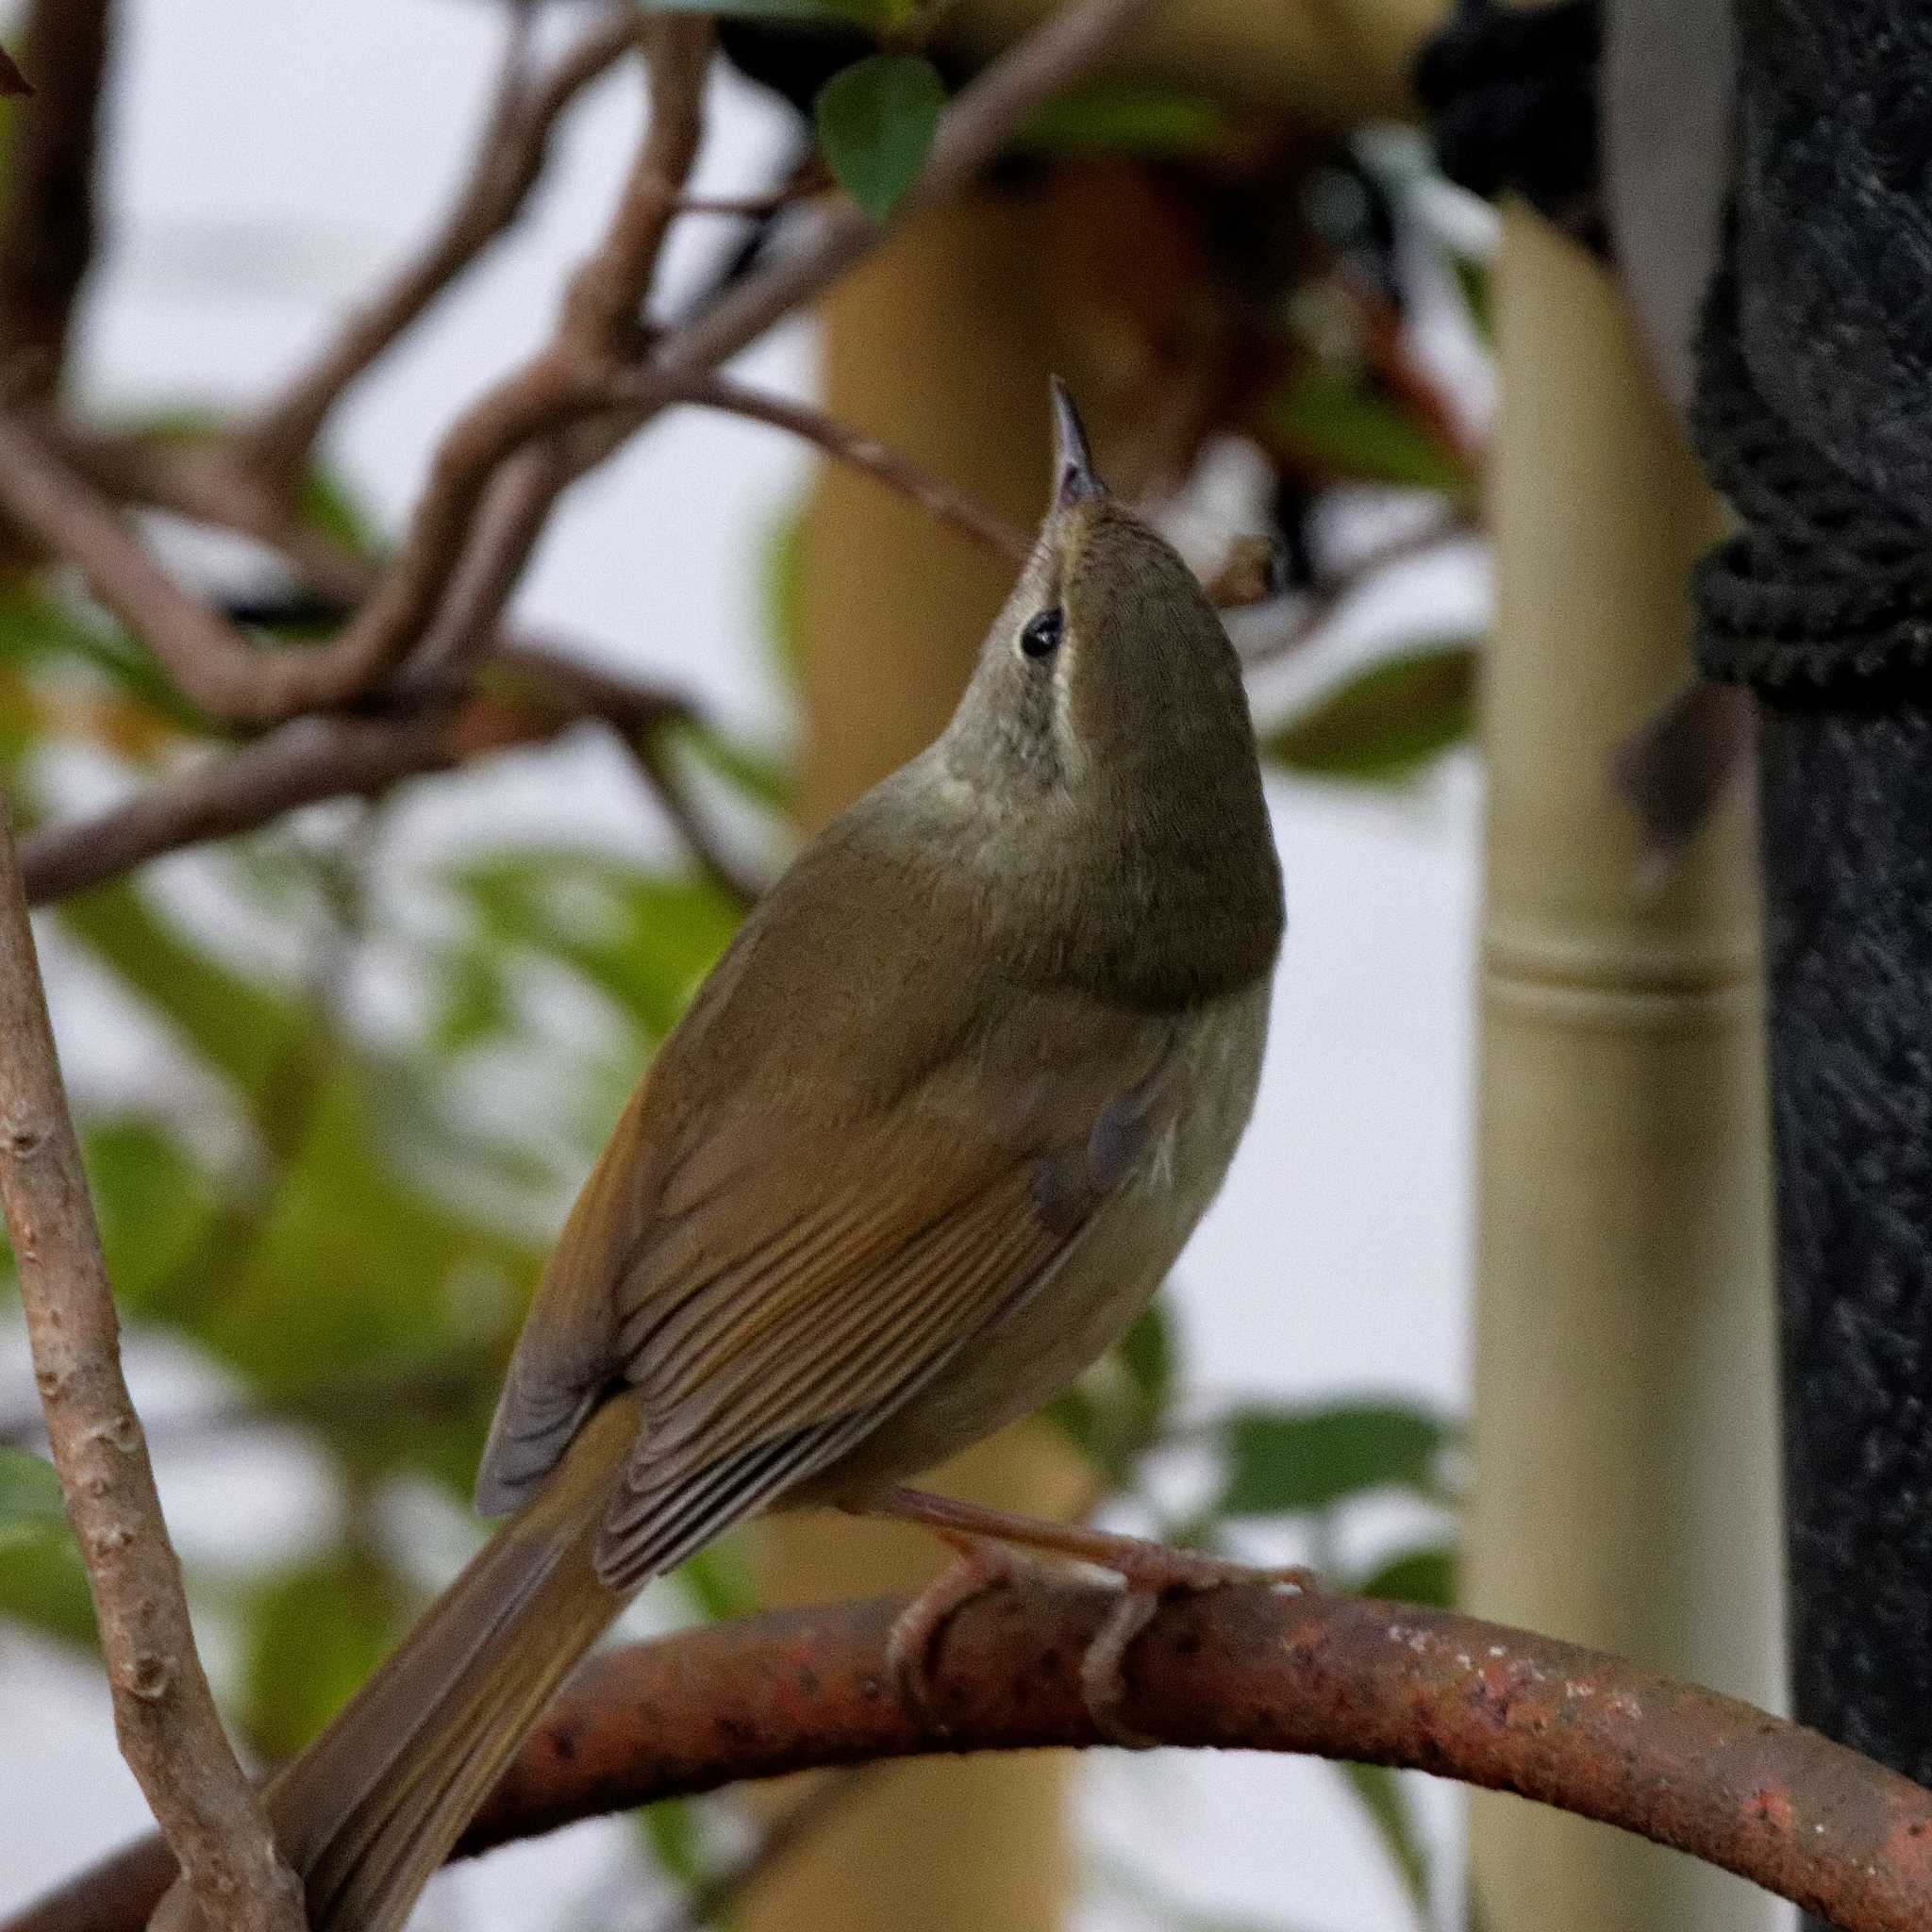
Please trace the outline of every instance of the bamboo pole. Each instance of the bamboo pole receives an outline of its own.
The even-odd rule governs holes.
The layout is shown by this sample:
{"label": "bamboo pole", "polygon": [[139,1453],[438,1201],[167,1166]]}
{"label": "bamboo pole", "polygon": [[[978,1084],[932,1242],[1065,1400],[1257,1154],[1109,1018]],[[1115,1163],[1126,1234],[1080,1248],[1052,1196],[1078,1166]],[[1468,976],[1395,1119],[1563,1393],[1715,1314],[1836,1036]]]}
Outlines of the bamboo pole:
{"label": "bamboo pole", "polygon": [[[1684,675],[1688,614],[1685,571],[1717,528],[1717,510],[1642,363],[1626,313],[1602,272],[1536,216],[1509,208],[1498,287],[1504,403],[1494,481],[1499,608],[1483,724],[1489,773],[1476,1245],[1474,1505],[1469,1527],[1469,1605],[1476,1611],[1605,1648],[1765,1704],[1780,1696],[1777,1530],[1766,1141],[1755,872],[1742,807],[1729,804],[1660,892],[1639,889],[1633,822],[1607,786],[1612,746]],[[1473,1805],[1472,1874],[1491,1932],[1743,1932],[1768,1924],[1770,1900],[1707,1867],[1504,1798]]]}
{"label": "bamboo pole", "polygon": [[[924,217],[840,286],[824,308],[823,386],[826,406],[1031,528],[1043,508],[1050,474],[1045,387],[1051,365],[1077,380],[1081,364],[1050,312],[1044,227],[1028,200],[986,198]],[[808,502],[802,595],[807,741],[800,812],[812,827],[936,735],[956,704],[985,626],[1009,589],[1012,571],[869,480],[838,466],[821,473]],[[754,1892],[743,1918],[745,1932],[1048,1932],[1062,1921],[1073,1883],[1064,1828],[1067,1758],[1041,1754],[1022,1759],[921,1763],[877,1774]],[[817,1516],[770,1526],[765,1545],[767,1595],[779,1604],[841,1598],[913,1586],[935,1574],[946,1553],[908,1530]],[[1080,1507],[1088,1478],[1077,1459],[1043,1424],[1008,1433],[950,1465],[936,1486],[1003,1507],[1065,1516]]]}

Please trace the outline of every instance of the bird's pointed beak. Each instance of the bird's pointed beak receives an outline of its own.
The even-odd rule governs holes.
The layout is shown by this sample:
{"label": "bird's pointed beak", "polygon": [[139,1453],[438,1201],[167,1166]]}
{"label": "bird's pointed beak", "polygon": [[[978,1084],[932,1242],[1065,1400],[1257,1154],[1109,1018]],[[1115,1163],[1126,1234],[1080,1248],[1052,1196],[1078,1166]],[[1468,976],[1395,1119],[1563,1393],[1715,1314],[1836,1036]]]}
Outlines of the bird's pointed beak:
{"label": "bird's pointed beak", "polygon": [[1061,508],[1103,493],[1104,487],[1094,470],[1085,429],[1066,384],[1057,375],[1049,380],[1055,437],[1055,508]]}

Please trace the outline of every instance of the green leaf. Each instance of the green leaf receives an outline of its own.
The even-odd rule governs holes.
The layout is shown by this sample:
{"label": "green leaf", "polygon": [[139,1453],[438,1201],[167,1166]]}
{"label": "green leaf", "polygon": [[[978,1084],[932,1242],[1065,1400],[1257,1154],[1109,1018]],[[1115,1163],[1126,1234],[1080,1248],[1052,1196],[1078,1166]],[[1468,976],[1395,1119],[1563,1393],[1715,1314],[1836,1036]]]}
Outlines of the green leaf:
{"label": "green leaf", "polygon": [[1340,684],[1300,715],[1265,735],[1262,749],[1267,759],[1292,771],[1318,776],[1386,784],[1410,778],[1435,758],[1467,739],[1474,727],[1479,659],[1478,646],[1468,639],[1432,643],[1376,663]]}
{"label": "green leaf", "polygon": [[1441,1544],[1407,1551],[1389,1560],[1350,1586],[1353,1593],[1368,1597],[1443,1608],[1453,1607],[1456,1601],[1457,1554],[1452,1545]]}
{"label": "green leaf", "polygon": [[672,1574],[704,1617],[712,1622],[751,1614],[760,1604],[756,1579],[741,1545],[728,1538],[724,1543],[713,1545],[680,1565]]}
{"label": "green leaf", "polygon": [[1208,96],[1142,85],[1121,79],[1097,79],[1069,88],[1041,106],[1024,123],[1016,137],[1017,145],[1057,152],[1115,152],[1155,158],[1199,154],[1224,140],[1234,124],[1224,106]]}
{"label": "green leaf", "polygon": [[1047,1418],[1070,1438],[1112,1490],[1127,1487],[1136,1462],[1157,1439],[1172,1397],[1177,1368],[1171,1320],[1164,1296],[1150,1304],[1119,1344],[1048,1407]]}
{"label": "green leaf", "polygon": [[803,505],[786,512],[767,530],[758,559],[758,578],[766,636],[774,662],[789,690],[797,691],[802,679],[805,630],[803,588],[807,541],[807,515]]}
{"label": "green leaf", "polygon": [[96,1628],[90,1591],[78,1549],[71,1536],[48,1531],[0,1545],[0,1616],[69,1644],[92,1649],[96,1644]]}
{"label": "green leaf", "polygon": [[1420,1408],[1397,1404],[1345,1403],[1289,1410],[1250,1407],[1234,1410],[1219,1426],[1227,1467],[1217,1510],[1225,1516],[1261,1516],[1320,1512],[1356,1494],[1382,1488],[1404,1488],[1441,1501],[1447,1495],[1437,1466],[1453,1442],[1452,1432],[1439,1418]]}
{"label": "green leaf", "polygon": [[1160,1422],[1173,1393],[1177,1365],[1172,1321],[1164,1296],[1148,1305],[1119,1345],[1120,1359],[1142,1403],[1150,1426]]}
{"label": "green leaf", "polygon": [[659,1869],[686,1891],[702,1882],[708,1874],[696,1807],[691,1799],[663,1799],[641,1808],[635,1814],[647,1848]]}
{"label": "green leaf", "polygon": [[883,221],[917,177],[932,142],[945,99],[944,84],[931,62],[916,55],[879,54],[852,64],[829,80],[815,97],[814,115],[822,152],[836,179],[869,216]]}
{"label": "green leaf", "polygon": [[342,477],[321,466],[310,469],[303,478],[296,498],[296,512],[302,524],[356,554],[373,557],[380,540],[374,516]]}
{"label": "green leaf", "polygon": [[1473,327],[1483,345],[1494,349],[1496,337],[1491,273],[1488,264],[1466,254],[1449,252],[1448,258],[1450,272],[1461,296]]}
{"label": "green leaf", "polygon": [[168,721],[186,729],[207,730],[208,720],[182,698],[171,680],[161,673],[146,648],[126,632],[76,608],[32,578],[16,578],[0,587],[0,660],[36,668],[68,658],[86,664]]}
{"label": "green leaf", "polygon": [[1297,456],[1337,480],[1354,480],[1428,490],[1462,505],[1472,501],[1476,482],[1464,460],[1395,403],[1368,386],[1355,372],[1320,362],[1307,362],[1264,404],[1264,425]]}
{"label": "green leaf", "polygon": [[399,1636],[405,1621],[406,1591],[395,1574],[365,1548],[346,1546],[281,1573],[252,1593],[246,1611],[245,1725],[252,1743],[275,1758],[291,1757],[308,1743],[374,1670]]}
{"label": "green leaf", "polygon": [[1412,1810],[1400,1774],[1382,1766],[1342,1761],[1336,1765],[1361,1805],[1418,1912],[1426,1918],[1429,1897],[1428,1861],[1420,1829]]}
{"label": "green leaf", "polygon": [[41,1457],[0,1444],[0,1555],[9,1555],[15,1547],[50,1536],[65,1535],[67,1527],[58,1479],[51,1463]]}

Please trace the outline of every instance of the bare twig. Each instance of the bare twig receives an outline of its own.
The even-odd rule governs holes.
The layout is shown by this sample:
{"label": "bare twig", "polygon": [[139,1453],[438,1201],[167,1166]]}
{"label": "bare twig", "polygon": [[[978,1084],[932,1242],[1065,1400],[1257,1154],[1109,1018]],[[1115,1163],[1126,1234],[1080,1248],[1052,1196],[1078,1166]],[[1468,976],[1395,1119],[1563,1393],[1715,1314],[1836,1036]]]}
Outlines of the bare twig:
{"label": "bare twig", "polygon": [[[495,470],[522,444],[608,410],[610,366],[588,357],[605,332],[625,323],[642,287],[631,264],[656,248],[675,210],[682,178],[660,158],[655,165],[641,161],[603,250],[573,280],[558,339],[474,406],[446,435],[396,558],[369,600],[300,692],[276,694],[291,709],[341,701],[386,671],[429,620],[451,581]],[[908,212],[945,198],[970,183],[1024,115],[1087,69],[1156,0],[1085,0],[1057,13],[966,89],[945,113],[924,169],[901,206]],[[629,410],[603,426],[568,471],[576,475],[675,399],[680,390],[733,355],[793,308],[814,297],[874,245],[882,230],[850,205],[824,215],[799,252],[737,285],[710,309],[663,341],[645,367],[661,376],[661,388],[641,377]],[[652,27],[659,36],[691,30],[691,23],[659,19]],[[660,54],[658,66],[668,89],[677,70]],[[311,652],[301,660],[313,666],[325,654]],[[690,42],[673,42],[689,58]]]}
{"label": "bare twig", "polygon": [[1293,608],[1293,613],[1279,628],[1257,638],[1243,640],[1241,657],[1244,668],[1251,669],[1290,657],[1319,636],[1349,600],[1390,567],[1434,552],[1473,533],[1473,526],[1464,517],[1452,513],[1380,542],[1357,558],[1344,570],[1314,586]]}
{"label": "bare twig", "polygon": [[836,459],[869,474],[1008,561],[1024,564],[1033,545],[1029,535],[969,494],[953,487],[911,459],[810,406],[715,375],[691,383],[678,399],[781,428],[812,443]]}
{"label": "bare twig", "polygon": [[679,1904],[651,1925],[648,1932],[700,1932],[731,1920],[734,1907],[874,1784],[875,1774],[864,1767],[814,1781],[812,1788],[770,1824],[752,1849],[730,1866],[693,1885]]}
{"label": "bare twig", "polygon": [[112,0],[35,0],[19,25],[32,76],[33,98],[16,116],[8,147],[6,209],[0,220],[0,352],[10,363],[25,353],[32,357],[30,389],[35,395],[50,395],[58,387],[81,288],[93,258],[96,236],[95,168],[101,95],[112,33]]}
{"label": "bare twig", "polygon": [[[1172,1746],[1292,1752],[1417,1769],[1531,1798],[1647,1837],[1747,1877],[1852,1932],[1918,1932],[1932,1920],[1932,1793],[1815,1732],[1606,1655],[1465,1616],[1411,1606],[1242,1586],[1167,1600],[1127,1656],[1124,1720]],[[606,1811],[800,1770],[937,1753],[1094,1745],[1102,1740],[1082,1690],[1081,1661],[1120,1603],[1117,1591],[1055,1580],[1042,1573],[971,1600],[945,1626],[926,1715],[914,1714],[894,1691],[887,1647],[903,1598],[825,1606],[712,1625],[614,1651],[591,1662],[557,1701],[458,1848],[462,1857]],[[136,1932],[142,1910],[169,1880],[164,1855],[134,1848],[8,1922],[0,1932]]]}
{"label": "bare twig", "polygon": [[196,1654],[176,1557],[167,1536],[142,1432],[120,1368],[117,1321],[46,1011],[8,815],[0,801],[0,1184],[48,1436],[92,1593],[122,1750],[209,1922],[257,1932],[300,1932],[304,1920],[300,1887],[279,1860],[262,1809],[222,1729]]}
{"label": "bare twig", "polygon": [[78,569],[101,602],[149,645],[189,700],[214,717],[243,723],[267,723],[275,716],[275,666],[285,659],[298,660],[310,653],[264,654],[200,600],[182,589],[146,549],[113,507],[61,459],[33,422],[22,414],[0,414],[0,504],[13,520]]}
{"label": "bare twig", "polygon": [[524,57],[527,7],[516,8],[494,98],[482,128],[468,178],[436,233],[392,280],[348,318],[338,334],[235,439],[235,454],[243,467],[278,491],[288,490],[329,413],[344,392],[522,214],[547,161],[551,138],[560,118],[580,93],[641,40],[642,23],[628,7],[588,30],[540,85],[528,82]]}
{"label": "bare twig", "polygon": [[323,799],[377,793],[404,778],[450,768],[463,757],[451,717],[447,712],[396,721],[318,718],[293,721],[247,747],[154,787],[127,803],[83,820],[41,830],[25,840],[20,857],[29,903],[39,905],[76,892],[169,852],[237,835]]}
{"label": "bare twig", "polygon": [[84,819],[42,829],[25,840],[21,858],[30,903],[40,905],[77,892],[167,853],[255,830],[291,810],[341,796],[375,796],[397,783],[503,750],[550,741],[580,721],[601,722],[621,739],[667,820],[703,870],[740,905],[749,905],[760,889],[733,866],[705,827],[655,740],[666,722],[697,715],[674,692],[611,676],[537,645],[505,643],[486,662],[486,686],[508,680],[514,690],[475,691],[460,702],[445,697],[404,716],[377,719],[325,717],[292,721],[241,750],[164,779],[128,801]]}
{"label": "bare twig", "polygon": [[[431,624],[459,569],[484,586],[510,586],[542,520],[526,512],[503,522],[513,539],[501,558],[471,556],[471,531],[503,465],[523,444],[601,414],[607,419],[575,445],[565,479],[581,472],[793,307],[818,293],[874,244],[881,230],[849,204],[823,215],[801,251],[736,285],[715,306],[662,343],[632,389],[630,409],[610,414],[609,386],[668,225],[675,217],[697,128],[697,104],[708,41],[702,23],[661,17],[651,22],[654,108],[643,148],[603,244],[573,278],[553,342],[465,411],[444,438],[400,548],[343,631],[326,647],[258,655],[252,690],[225,691],[234,721],[260,724],[348,700],[388,672]],[[969,184],[1024,114],[1085,71],[1156,0],[1084,0],[1057,13],[968,87],[944,114],[926,166],[903,204],[909,212]],[[458,658],[493,626],[490,597],[478,597],[448,651]],[[197,630],[192,643],[214,642]]]}

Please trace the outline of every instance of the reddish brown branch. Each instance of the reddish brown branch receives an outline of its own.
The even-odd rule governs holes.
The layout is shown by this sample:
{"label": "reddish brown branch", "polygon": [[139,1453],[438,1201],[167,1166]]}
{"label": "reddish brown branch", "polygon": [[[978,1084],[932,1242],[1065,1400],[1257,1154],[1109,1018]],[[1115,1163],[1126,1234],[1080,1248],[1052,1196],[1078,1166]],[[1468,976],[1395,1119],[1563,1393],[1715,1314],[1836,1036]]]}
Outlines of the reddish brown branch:
{"label": "reddish brown branch", "polygon": [[838,460],[863,471],[1010,563],[1024,564],[1032,547],[1028,534],[988,507],[901,454],[806,404],[718,375],[691,382],[679,399],[779,427],[811,443]]}
{"label": "reddish brown branch", "polygon": [[45,396],[57,389],[81,289],[95,253],[97,216],[95,182],[101,93],[113,28],[111,0],[34,0],[20,26],[19,44],[29,70],[33,96],[17,113],[8,145],[4,219],[0,217],[0,355],[11,369],[25,369],[19,385],[25,392]]}
{"label": "reddish brown branch", "polygon": [[627,7],[588,31],[540,84],[528,84],[523,70],[525,13],[515,16],[496,94],[480,134],[469,175],[440,227],[387,285],[347,318],[341,330],[236,439],[236,454],[244,466],[275,489],[287,489],[340,397],[521,216],[546,164],[554,128],[577,96],[641,39],[643,25]]}
{"label": "reddish brown branch", "polygon": [[121,1748],[209,1922],[258,1932],[302,1932],[301,1890],[277,1857],[261,1807],[223,1731],[194,1646],[177,1558],[168,1539],[142,1432],[121,1371],[117,1320],[46,1010],[6,806],[0,800],[0,1188],[50,1445],[92,1591]]}
{"label": "reddish brown branch", "polygon": [[[1305,1753],[1422,1770],[1524,1796],[1629,1830],[1748,1877],[1851,1932],[1917,1932],[1932,1920],[1932,1793],[1807,1729],[1602,1654],[1459,1615],[1399,1605],[1241,1587],[1169,1601],[1129,1652],[1124,1716],[1134,1728],[1175,1746]],[[932,1724],[913,1717],[893,1690],[886,1646],[899,1599],[827,1606],[718,1625],[614,1651],[588,1666],[553,1707],[458,1850],[461,1857],[608,1810],[805,1769],[942,1752],[1091,1746],[1100,1740],[1082,1697],[1079,1664],[1119,1597],[1101,1589],[1033,1577],[970,1602],[947,1626],[935,1673]],[[167,1879],[162,1859],[135,1848],[8,1923],[0,1932],[135,1932],[142,1907]]]}

